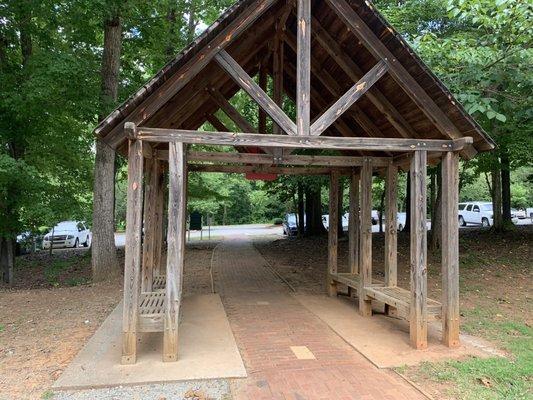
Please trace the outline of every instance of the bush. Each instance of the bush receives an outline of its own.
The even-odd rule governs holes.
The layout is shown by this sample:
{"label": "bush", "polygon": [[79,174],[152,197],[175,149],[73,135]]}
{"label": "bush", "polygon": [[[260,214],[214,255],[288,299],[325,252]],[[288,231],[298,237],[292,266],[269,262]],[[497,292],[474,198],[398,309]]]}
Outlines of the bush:
{"label": "bush", "polygon": [[273,220],[273,224],[276,225],[282,225],[283,223],[283,222],[282,218],[276,218]]}

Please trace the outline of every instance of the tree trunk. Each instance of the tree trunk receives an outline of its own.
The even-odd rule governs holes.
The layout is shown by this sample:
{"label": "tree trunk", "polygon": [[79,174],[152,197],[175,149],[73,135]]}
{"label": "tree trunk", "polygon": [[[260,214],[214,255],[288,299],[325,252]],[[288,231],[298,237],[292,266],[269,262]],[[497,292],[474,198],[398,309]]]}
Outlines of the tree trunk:
{"label": "tree trunk", "polygon": [[502,194],[501,175],[501,171],[496,167],[491,171],[492,181],[492,192],[493,214],[493,228],[496,232],[500,232],[504,230],[502,210]]}
{"label": "tree trunk", "polygon": [[[115,197],[115,151],[97,140],[96,147],[94,186],[92,256],[92,265],[93,281],[99,281],[107,279],[118,274],[120,269],[116,252],[114,235],[115,227],[114,215]],[[122,27],[120,17],[117,15],[104,21],[104,47],[101,74],[101,104],[99,119],[102,120],[107,112],[113,107],[117,99],[122,41]]]}
{"label": "tree trunk", "polygon": [[188,41],[191,42],[194,40],[195,36],[196,28],[197,24],[196,13],[196,6],[197,8],[196,0],[189,0],[188,17],[188,24],[187,33]]}
{"label": "tree trunk", "polygon": [[435,251],[441,247],[442,239],[442,211],[441,207],[442,201],[442,167],[440,163],[437,168],[436,174],[435,190],[436,194],[434,197],[432,194],[432,202],[433,200],[431,215],[431,240],[429,245],[431,251]]}
{"label": "tree trunk", "polygon": [[510,175],[510,164],[509,157],[508,153],[506,149],[502,148],[501,155],[501,175],[502,197],[503,219],[503,224],[512,224],[511,211],[511,192],[510,188],[511,184]]}
{"label": "tree trunk", "polygon": [[324,235],[326,231],[322,221],[322,214],[321,193],[321,189],[311,188],[307,188],[305,195],[306,228],[305,231],[307,236]]}
{"label": "tree trunk", "polygon": [[297,189],[298,201],[298,219],[299,223],[298,228],[298,236],[303,236],[305,232],[305,220],[304,197],[304,191],[301,182],[299,182],[298,185]]}
{"label": "tree trunk", "polygon": [[168,61],[176,55],[176,51],[175,47],[176,43],[176,39],[175,34],[176,30],[177,14],[176,6],[171,1],[167,14],[168,31],[167,44],[165,49],[165,53]]}
{"label": "tree trunk", "polygon": [[13,277],[14,255],[14,250],[13,245],[14,241],[10,238],[0,237],[0,269],[2,277],[2,282],[11,285],[13,284]]}

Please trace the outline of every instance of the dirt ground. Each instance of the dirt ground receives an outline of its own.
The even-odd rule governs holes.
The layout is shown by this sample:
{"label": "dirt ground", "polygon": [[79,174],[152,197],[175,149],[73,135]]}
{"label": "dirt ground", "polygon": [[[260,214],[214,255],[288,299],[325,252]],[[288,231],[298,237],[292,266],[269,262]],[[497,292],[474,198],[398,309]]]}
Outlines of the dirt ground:
{"label": "dirt ground", "polygon": [[[48,389],[122,298],[122,278],[107,282],[94,284],[90,283],[90,260],[87,248],[74,250],[57,250],[51,258],[45,252],[19,257],[16,263],[14,288],[0,287],[0,400],[39,399]],[[216,243],[190,245],[186,251],[184,285],[184,295],[195,293],[209,293],[211,289],[209,269],[211,260],[212,249]],[[61,264],[58,272],[50,272],[50,265]],[[118,253],[123,261],[123,252]]]}

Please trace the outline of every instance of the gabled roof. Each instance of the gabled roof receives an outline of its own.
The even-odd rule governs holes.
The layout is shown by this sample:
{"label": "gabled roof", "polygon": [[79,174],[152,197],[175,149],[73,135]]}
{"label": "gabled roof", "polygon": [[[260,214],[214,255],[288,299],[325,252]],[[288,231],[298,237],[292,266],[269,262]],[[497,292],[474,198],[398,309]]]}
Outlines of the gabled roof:
{"label": "gabled roof", "polygon": [[[219,107],[210,92],[214,90],[229,99],[239,90],[239,86],[212,59],[218,49],[225,48],[250,76],[257,74],[261,63],[271,72],[272,61],[271,52],[280,19],[286,18],[284,72],[284,88],[288,97],[294,98],[295,92],[296,52],[296,10],[291,11],[287,0],[241,0],[229,9],[200,36],[166,65],[148,82],[99,124],[95,131],[99,138],[118,148],[126,140],[122,129],[125,122],[133,121],[142,126],[169,128],[198,129]],[[313,1],[313,19],[311,112],[316,118],[354,84],[354,77],[366,73],[379,61],[349,29],[325,1]],[[399,137],[408,137],[426,139],[449,139],[391,76],[387,72],[341,119],[339,123],[327,130],[324,135]],[[403,39],[382,17],[370,3],[359,0],[351,0],[349,5],[415,80],[456,128],[459,137],[473,136],[475,151],[487,151],[496,147],[493,141],[463,108],[444,85],[419,58]],[[395,111],[392,118],[389,110]]]}

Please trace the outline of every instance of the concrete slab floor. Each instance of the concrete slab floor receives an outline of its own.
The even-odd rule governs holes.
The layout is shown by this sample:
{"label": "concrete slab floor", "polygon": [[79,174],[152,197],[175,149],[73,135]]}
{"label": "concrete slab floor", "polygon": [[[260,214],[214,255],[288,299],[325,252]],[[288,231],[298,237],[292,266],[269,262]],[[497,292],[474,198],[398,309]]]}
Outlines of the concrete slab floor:
{"label": "concrete slab floor", "polygon": [[151,333],[141,334],[137,352],[137,363],[133,365],[121,365],[122,304],[118,305],[95,334],[53,385],[52,390],[92,388],[197,380],[246,377],[246,372],[222,304],[218,295],[200,295],[185,298],[183,302],[183,312],[180,327],[179,360],[174,363],[163,363],[162,358],[162,333]]}
{"label": "concrete slab floor", "polygon": [[400,320],[381,315],[374,315],[370,317],[363,317],[359,314],[354,302],[350,299],[341,297],[335,298],[318,295],[295,294],[294,297],[306,308],[318,317],[347,342],[379,368],[389,368],[407,365],[416,365],[425,361],[433,361],[462,358],[468,356],[486,357],[500,355],[488,342],[467,336],[461,336],[461,347],[452,349],[447,347],[440,342],[441,338],[440,322],[433,322],[428,324],[428,348],[424,350],[416,350],[409,345],[409,329],[407,321]]}

